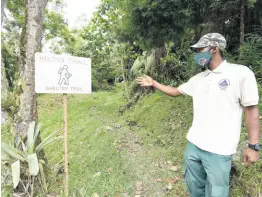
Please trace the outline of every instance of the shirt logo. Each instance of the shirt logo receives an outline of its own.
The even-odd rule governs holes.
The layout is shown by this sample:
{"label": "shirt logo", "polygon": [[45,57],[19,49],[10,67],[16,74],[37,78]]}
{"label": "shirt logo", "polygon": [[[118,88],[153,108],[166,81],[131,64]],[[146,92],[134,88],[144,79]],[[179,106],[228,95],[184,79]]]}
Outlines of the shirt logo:
{"label": "shirt logo", "polygon": [[218,84],[219,84],[220,91],[221,90],[226,90],[229,85],[230,85],[230,81],[227,79],[223,79],[221,80],[220,80]]}

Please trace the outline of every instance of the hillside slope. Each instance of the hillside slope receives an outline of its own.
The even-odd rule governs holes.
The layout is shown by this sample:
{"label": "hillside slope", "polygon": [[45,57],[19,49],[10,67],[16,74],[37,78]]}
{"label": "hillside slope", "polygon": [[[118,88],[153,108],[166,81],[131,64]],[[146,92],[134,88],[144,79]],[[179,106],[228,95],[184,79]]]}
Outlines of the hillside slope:
{"label": "hillside slope", "polygon": [[[119,110],[126,102],[123,98],[122,86],[118,86],[113,92],[100,92],[89,95],[69,95],[69,162],[70,192],[71,196],[92,196],[95,192],[100,196],[146,196],[150,197],[173,196],[183,197],[188,195],[183,180],[183,154],[186,144],[186,134],[191,124],[192,118],[192,99],[182,96],[175,98],[169,97],[158,92],[146,96],[139,100],[138,103],[120,115]],[[232,183],[231,196],[261,196],[262,180],[262,164],[261,160],[248,169],[241,164],[241,155],[237,154],[234,161],[237,171],[233,176]],[[39,119],[43,124],[42,137],[46,136],[51,132],[63,127],[62,95],[41,95],[39,99]],[[63,193],[62,177],[60,173],[61,161],[63,157],[63,142],[59,141],[46,148],[46,154],[53,173],[49,175],[53,180],[50,185],[50,193]],[[246,129],[243,127],[241,138],[243,145],[247,139]]]}

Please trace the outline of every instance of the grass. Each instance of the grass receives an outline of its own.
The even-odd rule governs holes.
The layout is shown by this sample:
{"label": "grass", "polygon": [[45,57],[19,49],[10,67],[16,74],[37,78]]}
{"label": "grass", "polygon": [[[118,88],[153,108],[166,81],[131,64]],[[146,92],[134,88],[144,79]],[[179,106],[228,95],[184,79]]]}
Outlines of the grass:
{"label": "grass", "polygon": [[[73,194],[76,189],[77,192],[80,188],[84,188],[91,194],[97,191],[115,191],[117,186],[122,182],[126,175],[122,175],[118,171],[114,171],[110,175],[107,171],[109,167],[121,168],[122,162],[113,144],[115,138],[120,134],[115,132],[109,132],[103,127],[111,125],[118,121],[118,113],[117,109],[125,102],[121,98],[121,93],[115,93],[101,92],[86,96],[80,96],[70,95],[68,99],[69,125],[69,163],[70,167],[69,171],[70,175],[70,187]],[[52,131],[58,129],[63,126],[63,119],[61,96],[54,95],[47,103],[47,97],[49,100],[51,96],[45,95],[39,98],[40,107],[39,120],[46,126],[42,133],[43,137]],[[63,158],[63,146],[62,141],[45,149],[50,166],[54,165]],[[47,105],[54,102],[52,110]]]}
{"label": "grass", "polygon": [[[183,197],[188,195],[182,178],[183,174],[183,154],[186,144],[186,134],[192,122],[192,100],[184,96],[173,98],[158,92],[145,96],[120,116],[119,109],[127,102],[123,98],[123,90],[121,85],[110,92],[97,92],[90,95],[68,95],[69,129],[69,166],[70,196],[91,196],[96,193],[100,196],[133,196],[140,193],[144,196],[154,197],[171,196]],[[240,159],[235,161],[238,172],[232,179],[233,186],[231,190],[231,197],[255,197],[261,195],[262,182],[261,161],[249,168],[244,168]],[[41,134],[43,139],[52,132],[63,127],[63,102],[62,95],[40,95],[38,99],[39,107],[39,121],[43,124]],[[63,140],[49,145],[44,149],[51,169],[49,176],[49,189],[51,194],[63,195],[63,174],[62,176]],[[243,126],[241,141],[247,140],[246,130]],[[178,170],[169,170],[173,166]],[[142,187],[136,186],[142,182]],[[2,133],[2,137],[8,135]]]}
{"label": "grass", "polygon": [[[124,113],[124,115],[120,115],[119,110],[126,102],[123,98],[123,94],[122,87],[118,87],[114,92],[101,92],[86,96],[72,95],[68,96],[69,118],[69,163],[70,185],[70,194],[73,196],[91,196],[94,192],[101,196],[105,195],[112,196],[132,195],[135,191],[135,183],[142,180],[144,187],[144,193],[152,192],[148,196],[154,196],[154,187],[164,196],[168,184],[167,180],[169,180],[182,175],[183,151],[185,147],[185,136],[188,128],[187,124],[191,121],[193,113],[189,112],[189,117],[183,118],[183,107],[190,103],[190,99],[186,99],[178,98],[174,99],[159,93],[149,95],[145,98],[139,101],[137,105]],[[43,123],[42,132],[43,139],[53,131],[63,127],[63,116],[62,95],[41,95],[39,98],[39,121]],[[48,146],[45,150],[48,161],[50,166],[56,166],[63,158],[63,141]],[[51,192],[61,193],[63,189],[61,184],[62,176],[54,172],[48,176],[53,178]],[[133,140],[126,137],[128,133],[132,133],[141,140],[142,144],[137,147],[132,147],[126,148],[123,142]],[[182,179],[170,192],[179,191],[182,196],[186,191]],[[180,166],[179,172],[173,172],[169,169],[170,165]],[[133,148],[138,149],[134,156],[127,153]],[[162,181],[155,183],[154,179],[162,179]],[[134,125],[128,125],[128,122],[134,122]],[[135,142],[132,146],[136,146]]]}

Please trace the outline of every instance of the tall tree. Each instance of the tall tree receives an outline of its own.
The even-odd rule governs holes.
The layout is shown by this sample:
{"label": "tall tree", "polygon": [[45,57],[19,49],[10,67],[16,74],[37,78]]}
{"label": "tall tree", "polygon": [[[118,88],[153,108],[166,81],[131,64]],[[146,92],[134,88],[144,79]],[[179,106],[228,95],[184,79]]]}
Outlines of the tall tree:
{"label": "tall tree", "polygon": [[245,12],[246,0],[240,0],[240,38],[239,42],[240,40],[240,44],[241,46],[244,42],[245,28]]}
{"label": "tall tree", "polygon": [[5,16],[5,14],[4,9],[6,4],[6,0],[1,0],[1,26],[3,21],[3,20]]}
{"label": "tall tree", "polygon": [[[6,71],[2,52],[1,55],[1,100],[7,99],[9,99],[5,97],[7,97],[8,87],[8,81],[6,75]],[[1,106],[1,124],[5,124],[8,119],[9,119],[9,115],[6,109]],[[3,22],[5,17],[6,17],[5,14],[4,9],[6,5],[6,0],[1,0],[1,27]],[[2,42],[2,38],[1,36],[1,40]]]}
{"label": "tall tree", "polygon": [[27,131],[30,121],[37,121],[37,105],[36,94],[34,90],[34,75],[35,71],[34,66],[34,56],[37,51],[39,51],[40,44],[42,36],[43,28],[44,11],[48,0],[26,0],[26,22],[24,31],[22,31],[21,39],[25,46],[21,46],[21,52],[22,50],[21,57],[22,61],[20,67],[20,75],[22,83],[22,92],[20,96],[20,109],[15,120],[15,126],[17,134],[25,135]]}

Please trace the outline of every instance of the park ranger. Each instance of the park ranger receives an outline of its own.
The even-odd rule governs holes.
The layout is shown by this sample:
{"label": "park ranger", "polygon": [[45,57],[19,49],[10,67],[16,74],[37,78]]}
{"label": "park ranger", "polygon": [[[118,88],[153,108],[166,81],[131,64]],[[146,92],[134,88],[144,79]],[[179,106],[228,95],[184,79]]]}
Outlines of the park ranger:
{"label": "park ranger", "polygon": [[194,76],[187,82],[177,88],[164,85],[157,82],[150,77],[145,75],[135,80],[142,86],[151,86],[158,89],[168,95],[172,96],[187,95],[193,97],[193,123],[187,134],[187,147],[184,155],[185,165],[185,180],[191,197],[227,197],[229,193],[229,182],[232,159],[232,155],[236,152],[240,137],[242,118],[242,112],[245,111],[245,118],[249,139],[249,143],[243,154],[243,161],[247,167],[258,160],[260,147],[259,142],[260,129],[258,103],[259,99],[257,83],[254,74],[248,67],[236,64],[232,64],[223,59],[223,52],[226,46],[226,40],[221,34],[215,33],[208,33],[201,38],[197,43],[190,47],[196,52],[194,58],[196,65],[206,69],[202,72]]}

